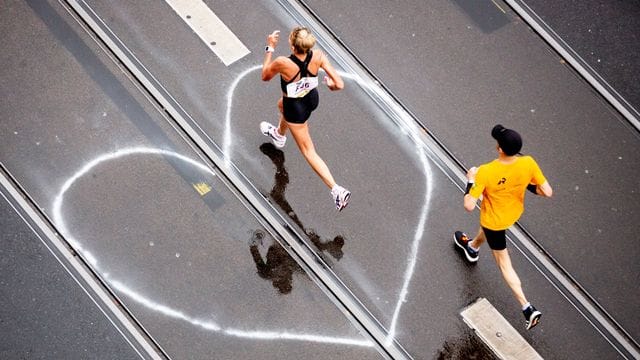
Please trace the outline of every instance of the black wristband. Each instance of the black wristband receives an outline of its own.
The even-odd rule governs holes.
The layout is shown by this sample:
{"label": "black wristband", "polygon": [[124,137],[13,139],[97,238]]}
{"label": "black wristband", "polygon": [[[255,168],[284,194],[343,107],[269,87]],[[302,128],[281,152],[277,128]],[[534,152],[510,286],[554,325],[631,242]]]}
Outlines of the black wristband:
{"label": "black wristband", "polygon": [[469,193],[474,184],[473,182],[467,182],[467,183],[464,195],[470,194]]}
{"label": "black wristband", "polygon": [[537,194],[537,185],[533,184],[529,184],[527,187],[527,191],[528,190],[534,194],[538,195]]}

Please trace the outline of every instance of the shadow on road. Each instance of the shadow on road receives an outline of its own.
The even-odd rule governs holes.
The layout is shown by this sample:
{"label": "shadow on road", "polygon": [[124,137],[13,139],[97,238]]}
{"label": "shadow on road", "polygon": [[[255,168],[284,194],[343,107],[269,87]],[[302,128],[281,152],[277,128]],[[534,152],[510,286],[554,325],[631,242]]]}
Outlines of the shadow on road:
{"label": "shadow on road", "polygon": [[[265,143],[260,146],[261,152],[270,158],[276,168],[274,185],[269,195],[272,200],[288,215],[290,219],[304,231],[308,238],[320,252],[320,256],[324,258],[323,254],[326,252],[339,261],[343,256],[342,248],[346,242],[342,235],[335,236],[330,242],[325,240],[312,229],[306,228],[285,198],[285,191],[289,181],[289,176],[284,164],[285,159],[283,152],[270,143]],[[272,281],[273,286],[278,289],[281,294],[289,294],[292,289],[292,277],[294,272],[303,273],[302,269],[280,244],[275,241],[270,245],[264,260],[259,251],[259,245],[263,245],[265,233],[257,229],[253,234],[250,244],[250,251],[256,265],[259,276]]]}

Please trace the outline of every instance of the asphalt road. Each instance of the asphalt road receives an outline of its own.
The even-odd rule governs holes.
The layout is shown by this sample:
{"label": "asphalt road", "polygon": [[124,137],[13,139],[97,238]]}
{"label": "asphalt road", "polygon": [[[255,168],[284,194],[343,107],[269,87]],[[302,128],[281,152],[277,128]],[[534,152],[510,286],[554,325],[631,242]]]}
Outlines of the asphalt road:
{"label": "asphalt road", "polygon": [[561,2],[540,0],[527,0],[526,3],[558,33],[570,46],[628,102],[637,110],[640,109],[640,75],[638,71],[640,59],[640,3],[636,1],[601,1],[597,0],[577,1],[565,1]]}
{"label": "asphalt road", "polygon": [[[434,135],[467,167],[475,166],[495,157],[489,130],[496,122],[519,130],[524,138],[523,152],[535,156],[556,191],[552,201],[529,199],[527,210],[520,223],[602,304],[633,334],[639,334],[638,324],[629,308],[627,287],[618,285],[634,283],[640,269],[635,264],[637,252],[633,242],[634,223],[639,219],[637,182],[639,134],[561,59],[506,6],[501,8],[488,3],[482,6],[470,1],[456,1],[449,3],[411,2],[400,8],[388,2],[373,8],[363,3],[336,4],[326,1],[308,1],[318,14],[335,32],[407,106]],[[359,9],[359,16],[344,22],[352,6]]]}
{"label": "asphalt road", "polygon": [[[57,2],[10,2],[1,22],[10,36],[3,39],[2,110],[0,161],[20,182],[42,210],[158,344],[171,358],[283,358],[375,358],[379,356],[368,337],[286,253],[252,209],[167,117]],[[545,358],[615,358],[620,356],[521,251],[512,251],[513,260],[531,299],[546,313],[542,324],[530,333],[523,330],[521,313],[485,249],[480,264],[469,268],[451,246],[450,233],[458,227],[471,232],[478,220],[461,210],[460,191],[438,159],[366,94],[366,88],[347,77],[347,89],[339,94],[321,90],[321,105],[311,122],[313,140],[338,181],[354,191],[353,203],[342,213],[334,212],[329,194],[291,143],[281,152],[267,145],[256,124],[276,120],[277,84],[260,82],[256,69],[261,62],[265,36],[274,29],[289,29],[296,21],[276,3],[206,2],[253,53],[227,68],[165,4],[87,2],[125,44],[291,227],[303,234],[336,275],[414,358],[482,356],[486,351],[462,321],[458,311],[478,297],[487,297]],[[418,1],[403,4],[309,1],[309,5],[341,40],[464,166],[476,165],[494,156],[488,130],[497,121],[522,131],[526,150],[538,159],[558,194],[550,202],[532,198],[522,224],[635,339],[640,332],[634,314],[628,311],[634,290],[621,287],[639,277],[631,223],[637,223],[638,134],[508,9],[505,14],[493,5],[474,7],[462,0],[444,4]],[[77,322],[61,324],[51,315],[36,316],[73,334],[92,313],[92,305],[86,303]],[[104,354],[100,346],[112,346],[120,359],[132,357],[121,341],[100,343],[91,332],[82,333],[94,341],[88,353]],[[38,338],[33,345],[37,354],[50,354],[70,339],[62,341]],[[43,252],[36,247],[12,255],[11,271],[23,271],[21,258]],[[40,283],[30,279],[30,290],[50,294]],[[30,321],[24,321],[25,336],[35,336]],[[6,216],[10,227],[20,228],[20,219]],[[54,305],[63,302],[57,294],[45,295]],[[30,353],[14,344],[16,358]],[[97,320],[103,332],[111,331],[105,319]],[[26,242],[38,243],[22,229]],[[2,315],[15,323],[21,318]],[[16,336],[6,343],[20,344]]]}
{"label": "asphalt road", "polygon": [[5,198],[0,198],[0,210],[3,215],[0,219],[0,225],[3,232],[0,250],[2,278],[0,282],[0,334],[3,340],[0,345],[0,356],[4,359],[67,359],[92,358],[97,359],[136,358],[137,354],[78,284],[62,266],[45,245],[9,205]]}

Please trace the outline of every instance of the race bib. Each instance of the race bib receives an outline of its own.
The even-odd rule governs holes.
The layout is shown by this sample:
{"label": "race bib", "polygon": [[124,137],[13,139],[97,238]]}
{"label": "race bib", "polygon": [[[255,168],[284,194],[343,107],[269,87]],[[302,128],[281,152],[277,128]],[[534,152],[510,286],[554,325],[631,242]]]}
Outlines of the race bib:
{"label": "race bib", "polygon": [[286,86],[287,92],[287,97],[294,98],[298,98],[303,97],[310,91],[318,86],[318,77],[302,77],[298,82],[291,83]]}

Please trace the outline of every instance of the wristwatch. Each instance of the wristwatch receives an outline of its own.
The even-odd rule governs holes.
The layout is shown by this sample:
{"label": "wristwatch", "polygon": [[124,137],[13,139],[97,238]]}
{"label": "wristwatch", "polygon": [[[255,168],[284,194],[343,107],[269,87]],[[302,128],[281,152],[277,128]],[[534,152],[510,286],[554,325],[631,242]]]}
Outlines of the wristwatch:
{"label": "wristwatch", "polygon": [[276,50],[272,47],[268,45],[265,48],[265,52],[271,52],[271,53],[275,51]]}

